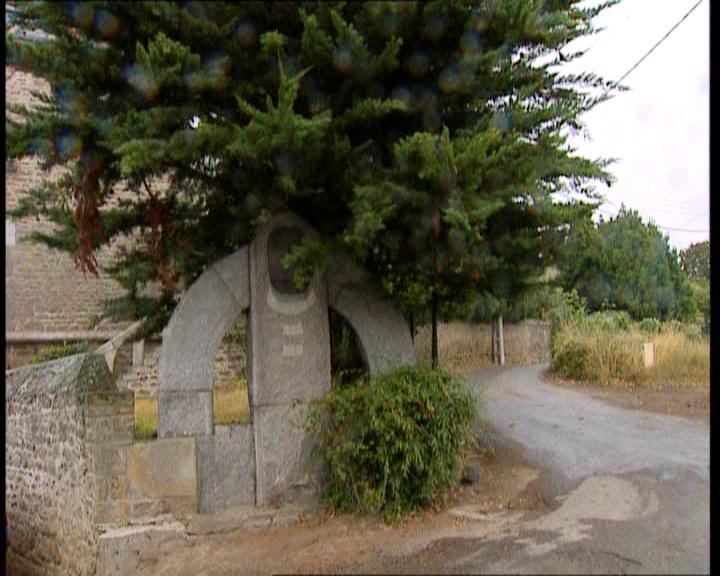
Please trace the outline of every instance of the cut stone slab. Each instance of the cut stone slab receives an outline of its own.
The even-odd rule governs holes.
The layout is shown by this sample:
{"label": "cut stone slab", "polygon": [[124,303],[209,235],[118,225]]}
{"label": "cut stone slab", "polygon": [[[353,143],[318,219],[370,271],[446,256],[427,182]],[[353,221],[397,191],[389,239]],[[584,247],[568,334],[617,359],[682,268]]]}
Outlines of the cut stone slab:
{"label": "cut stone slab", "polygon": [[322,513],[323,507],[319,505],[318,500],[312,500],[306,503],[299,503],[287,504],[278,509],[273,517],[272,522],[272,526],[286,526],[301,521],[317,517]]}
{"label": "cut stone slab", "polygon": [[97,576],[129,576],[135,574],[139,567],[140,551],[145,548],[159,545],[167,541],[186,538],[185,528],[181,522],[170,522],[159,525],[123,527],[109,530],[98,537],[98,551]]}
{"label": "cut stone slab", "polygon": [[303,293],[282,293],[272,286],[270,274],[270,262],[281,255],[270,254],[269,240],[274,230],[286,229],[299,231],[310,237],[316,237],[316,233],[306,222],[291,213],[283,213],[276,216],[259,228],[250,249],[250,328],[252,340],[252,350],[250,375],[251,399],[255,406],[290,404],[296,401],[308,402],[321,398],[330,388],[330,347],[327,296],[324,277],[317,273]]}
{"label": "cut stone slab", "polygon": [[320,473],[318,468],[312,468],[310,456],[315,442],[312,436],[303,429],[307,413],[307,405],[295,406],[274,406],[256,407],[254,423],[257,471],[256,502],[259,506],[276,504],[289,501],[318,491]]}
{"label": "cut stone slab", "polygon": [[128,461],[129,496],[131,500],[147,500],[181,498],[192,500],[194,505],[197,490],[195,438],[167,438],[135,443],[129,448]]}
{"label": "cut stone slab", "polygon": [[201,535],[223,534],[236,531],[263,528],[274,526],[284,526],[320,515],[322,508],[315,501],[306,503],[284,505],[277,508],[259,508],[252,505],[234,507],[216,513],[198,514],[192,517],[187,525],[187,534],[192,536]]}
{"label": "cut stone slab", "polygon": [[199,478],[199,495],[198,508],[199,512],[214,512],[224,508],[247,504],[255,505],[255,484],[256,480],[253,430],[251,425],[234,425],[232,426],[215,426],[215,435],[197,438],[197,451]]}
{"label": "cut stone slab", "polygon": [[396,366],[416,364],[415,349],[407,322],[398,309],[383,299],[381,293],[370,281],[366,274],[347,257],[342,255],[336,255],[328,266],[328,305],[345,318],[357,334],[365,361],[371,374],[382,373]]}
{"label": "cut stone slab", "polygon": [[205,535],[226,533],[238,530],[252,528],[267,527],[271,525],[275,512],[274,510],[258,508],[253,505],[247,505],[227,509],[217,513],[201,514],[194,515],[188,524],[187,531],[188,535]]}
{"label": "cut stone slab", "polygon": [[249,257],[248,248],[245,246],[231,255],[224,258],[212,266],[211,269],[218,274],[235,299],[238,306],[241,310],[249,308],[250,304],[249,261]]}
{"label": "cut stone slab", "polygon": [[163,342],[159,359],[159,395],[166,391],[209,391],[212,387],[212,373],[216,352],[223,337],[242,311],[238,304],[237,295],[233,294],[219,272],[212,268],[202,274],[198,280],[192,285],[179,304],[163,334]]}
{"label": "cut stone slab", "polygon": [[168,437],[205,436],[213,433],[213,414],[212,395],[211,391],[179,392],[166,391],[158,393],[158,434],[159,438]]}

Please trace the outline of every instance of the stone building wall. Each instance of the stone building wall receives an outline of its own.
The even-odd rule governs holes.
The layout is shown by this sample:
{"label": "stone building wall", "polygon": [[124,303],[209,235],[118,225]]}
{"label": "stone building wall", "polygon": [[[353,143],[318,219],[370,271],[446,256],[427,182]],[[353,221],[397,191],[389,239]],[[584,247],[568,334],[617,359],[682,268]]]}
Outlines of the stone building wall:
{"label": "stone building wall", "polygon": [[[115,322],[98,318],[104,300],[122,295],[121,287],[101,271],[99,277],[84,274],[76,269],[71,255],[26,241],[33,232],[49,232],[53,225],[45,219],[26,218],[17,220],[6,216],[6,230],[6,294],[5,298],[6,370],[27,365],[34,355],[51,345],[66,342],[88,341],[97,347],[130,324],[127,322]],[[119,351],[114,372],[121,388],[133,390],[140,396],[153,396],[157,388],[157,366],[160,341],[147,341],[140,362],[133,363],[133,343],[127,342]],[[49,172],[43,171],[37,158],[27,157],[6,163],[6,211],[16,208],[23,192],[45,180],[54,180],[63,174],[63,168],[56,168]],[[31,106],[39,102],[32,92],[48,92],[47,84],[31,75],[6,66],[6,97],[8,103]],[[227,338],[216,358],[216,382],[220,387],[228,384],[245,370],[244,344],[232,343]],[[97,254],[100,267],[112,261],[113,247],[106,247]]]}
{"label": "stone building wall", "polygon": [[116,392],[103,357],[95,355],[76,355],[40,365],[15,370],[6,375],[6,496],[10,552],[15,560],[36,573],[94,575],[97,541],[96,524],[109,498],[112,488],[108,471],[103,469],[99,454],[107,445],[131,441],[133,431],[132,394]]}
{"label": "stone building wall", "polygon": [[[440,323],[438,327],[438,352],[440,365],[449,369],[461,372],[492,364],[492,325],[488,323],[457,322]],[[550,328],[547,322],[536,320],[527,320],[519,323],[504,325],[506,363],[512,365],[523,365],[547,362],[551,360],[550,341]],[[418,360],[430,362],[431,326],[427,325],[420,328],[415,339]]]}
{"label": "stone building wall", "polygon": [[[28,218],[14,219],[6,214],[5,274],[6,286],[5,304],[6,368],[18,367],[27,358],[25,352],[34,341],[36,349],[55,342],[97,339],[98,334],[116,333],[129,324],[96,319],[104,300],[121,295],[121,287],[112,279],[101,272],[99,277],[77,271],[71,255],[26,241],[33,232],[49,232],[53,225],[45,219]],[[52,181],[62,175],[64,169],[58,166],[49,172],[43,171],[36,157],[25,157],[17,160],[6,162],[6,180],[5,207],[7,211],[17,207],[23,191],[47,180]],[[6,66],[6,103],[33,106],[37,101],[32,91],[47,92],[47,84],[31,75]],[[97,254],[101,268],[112,260],[113,248],[105,248]]]}

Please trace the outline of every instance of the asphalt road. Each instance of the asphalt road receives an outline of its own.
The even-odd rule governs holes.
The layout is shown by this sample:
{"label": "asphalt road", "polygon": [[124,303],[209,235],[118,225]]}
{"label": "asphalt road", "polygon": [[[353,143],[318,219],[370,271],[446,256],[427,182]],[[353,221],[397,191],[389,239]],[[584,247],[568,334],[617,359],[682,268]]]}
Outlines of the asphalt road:
{"label": "asphalt road", "polygon": [[507,517],[487,519],[496,526],[477,537],[449,538],[435,542],[432,547],[383,567],[382,572],[433,573],[709,573],[709,426],[689,419],[618,408],[580,393],[543,382],[540,377],[546,366],[482,370],[468,378],[473,387],[484,392],[485,419],[493,425],[500,450],[503,442],[522,445],[527,463],[541,471],[541,484],[550,509],[542,512],[507,512]]}

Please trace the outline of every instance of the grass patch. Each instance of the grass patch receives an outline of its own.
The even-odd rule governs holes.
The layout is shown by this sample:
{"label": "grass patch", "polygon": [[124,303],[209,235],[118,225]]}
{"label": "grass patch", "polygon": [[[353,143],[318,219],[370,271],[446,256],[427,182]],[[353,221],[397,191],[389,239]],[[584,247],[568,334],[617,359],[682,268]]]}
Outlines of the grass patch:
{"label": "grass patch", "polygon": [[135,438],[153,438],[157,436],[158,414],[158,405],[156,396],[149,398],[136,398],[134,404],[135,426]]}
{"label": "grass patch", "polygon": [[[601,320],[588,318],[575,322],[562,323],[554,332],[552,348],[552,365],[554,373],[563,378],[611,386],[634,387],[639,386],[662,387],[709,387],[710,346],[708,338],[700,336],[690,327],[677,323],[664,324],[649,331],[640,323],[632,323],[626,328],[619,328]],[[655,365],[648,368],[644,367],[642,347],[644,342],[653,342],[655,346]]]}
{"label": "grass patch", "polygon": [[213,406],[214,424],[218,425],[231,424],[246,424],[250,422],[250,414],[247,381],[243,378],[238,378],[232,385],[213,388]]}
{"label": "grass patch", "polygon": [[689,337],[684,332],[671,331],[659,334],[654,337],[656,365],[654,369],[655,381],[665,383],[672,383],[676,386],[682,386],[698,384],[709,388],[710,380],[710,343],[708,337]]}
{"label": "grass patch", "polygon": [[[213,388],[213,419],[215,425],[246,424],[250,423],[250,415],[247,382],[244,378],[239,378],[231,385]],[[151,398],[136,398],[134,404],[135,426],[135,438],[157,438],[158,416],[158,404],[156,396]]]}

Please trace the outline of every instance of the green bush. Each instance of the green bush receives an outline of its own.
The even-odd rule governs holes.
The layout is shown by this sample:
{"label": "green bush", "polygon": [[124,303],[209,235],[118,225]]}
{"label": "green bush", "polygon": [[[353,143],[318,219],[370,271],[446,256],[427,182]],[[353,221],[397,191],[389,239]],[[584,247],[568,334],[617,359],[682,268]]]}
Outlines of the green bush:
{"label": "green bush", "polygon": [[558,336],[553,340],[551,352],[552,362],[553,369],[560,377],[573,380],[580,380],[584,381],[590,379],[589,369],[590,359],[590,352],[587,345],[584,341],[571,337],[564,337]]}
{"label": "green bush", "polygon": [[33,365],[51,361],[60,358],[73,355],[91,352],[93,348],[89,342],[64,342],[61,344],[55,344],[48,346],[31,357],[30,364]]}
{"label": "green bush", "polygon": [[616,311],[609,314],[609,318],[612,325],[615,330],[629,330],[632,324],[632,320],[629,314],[625,311]]}
{"label": "green bush", "polygon": [[662,322],[655,318],[645,318],[638,323],[638,327],[641,332],[649,334],[657,334],[661,332],[662,326]]}
{"label": "green bush", "polygon": [[696,323],[690,323],[685,326],[685,333],[689,339],[700,339],[703,335],[703,325]]}
{"label": "green bush", "polygon": [[700,338],[705,332],[701,323],[683,322],[676,320],[670,321],[662,324],[661,333],[665,334],[676,333],[681,333],[692,339]]}
{"label": "green bush", "polygon": [[325,495],[338,511],[383,512],[386,521],[396,519],[402,514],[428,504],[459,479],[462,449],[470,439],[471,426],[476,413],[475,399],[461,382],[442,370],[404,367],[373,378],[364,377],[350,384],[335,387],[309,412],[308,427],[319,439],[317,454],[325,465],[326,475],[324,485]]}
{"label": "green bush", "polygon": [[631,329],[633,325],[633,321],[628,313],[624,311],[606,311],[593,312],[585,317],[588,327],[599,330],[603,330],[616,332],[621,331],[627,331]]}
{"label": "green bush", "polygon": [[556,338],[566,326],[573,326],[582,324],[587,321],[586,307],[586,303],[584,299],[580,298],[576,290],[572,290],[568,292],[563,291],[562,288],[556,288],[551,295],[543,311],[542,318],[550,322],[551,346],[554,350]]}

